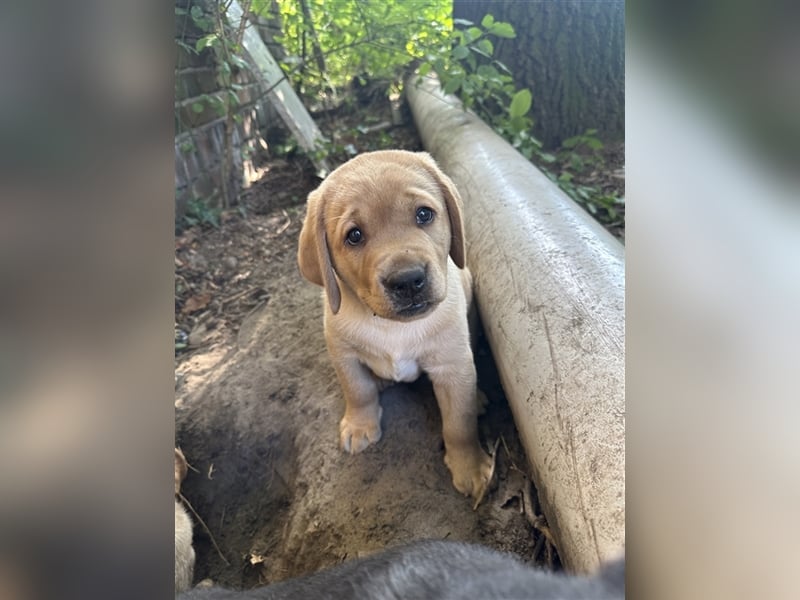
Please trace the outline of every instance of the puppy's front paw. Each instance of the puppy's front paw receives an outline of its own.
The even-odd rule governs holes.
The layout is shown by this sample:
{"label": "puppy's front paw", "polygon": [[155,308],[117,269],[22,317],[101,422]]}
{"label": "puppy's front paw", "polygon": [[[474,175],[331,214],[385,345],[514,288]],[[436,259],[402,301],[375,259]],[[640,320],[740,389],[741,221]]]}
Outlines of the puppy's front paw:
{"label": "puppy's front paw", "polygon": [[477,508],[487,491],[494,475],[495,463],[494,458],[486,454],[479,446],[467,452],[446,451],[444,462],[452,473],[454,487],[464,495],[472,496],[475,500],[473,509]]}
{"label": "puppy's front paw", "polygon": [[382,434],[380,423],[382,409],[378,404],[374,407],[346,413],[340,423],[340,445],[343,451],[353,454],[360,453],[370,445],[378,442]]}

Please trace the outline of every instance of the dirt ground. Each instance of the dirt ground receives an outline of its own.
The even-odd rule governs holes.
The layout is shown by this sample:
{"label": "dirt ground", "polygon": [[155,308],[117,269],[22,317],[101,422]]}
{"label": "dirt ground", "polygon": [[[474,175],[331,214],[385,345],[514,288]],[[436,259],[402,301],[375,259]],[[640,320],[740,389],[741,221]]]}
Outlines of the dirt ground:
{"label": "dirt ground", "polygon": [[[307,194],[319,184],[307,159],[270,159],[264,180],[244,195],[239,206],[222,214],[220,228],[189,227],[176,234],[176,440],[191,466],[181,491],[195,512],[196,582],[208,577],[225,587],[246,588],[307,573],[393,545],[419,539],[449,539],[476,542],[518,554],[525,561],[559,569],[558,555],[542,531],[546,529],[527,470],[527,462],[488,347],[481,336],[476,344],[479,385],[491,402],[479,425],[483,446],[496,449],[496,485],[477,510],[453,488],[443,457],[441,418],[428,380],[388,388],[382,395],[384,437],[361,455],[349,456],[338,450],[338,423],[343,411],[343,399],[322,338],[322,290],[302,279],[296,265],[296,246]],[[339,123],[335,119],[321,124],[342,149],[349,143],[359,152],[384,147],[421,149],[412,123],[359,136],[356,123]],[[366,124],[380,122],[385,114],[371,115]]]}
{"label": "dirt ground", "polygon": [[[327,356],[322,333],[322,301],[320,289],[302,280],[295,263],[295,243],[302,213],[300,207],[293,207],[249,220],[257,232],[264,227],[253,247],[270,243],[268,226],[289,223],[263,264],[270,270],[249,297],[262,298],[261,304],[249,313],[235,332],[222,324],[209,336],[213,341],[179,358],[176,373],[176,439],[192,467],[182,491],[211,533],[196,525],[197,580],[209,577],[222,585],[245,588],[302,574],[398,543],[429,538],[475,541],[513,552],[532,562],[536,553],[546,558],[543,535],[532,527],[523,509],[526,503],[535,510],[536,502],[525,474],[526,462],[512,419],[485,346],[479,353],[480,384],[491,400],[488,411],[479,424],[486,447],[500,440],[497,452],[498,486],[477,510],[453,488],[443,458],[440,415],[428,381],[392,387],[382,394],[384,437],[360,456],[345,455],[337,448],[338,424],[343,408],[339,387]],[[204,256],[210,266],[232,255],[219,256],[207,248]],[[214,550],[211,535],[220,549]]]}

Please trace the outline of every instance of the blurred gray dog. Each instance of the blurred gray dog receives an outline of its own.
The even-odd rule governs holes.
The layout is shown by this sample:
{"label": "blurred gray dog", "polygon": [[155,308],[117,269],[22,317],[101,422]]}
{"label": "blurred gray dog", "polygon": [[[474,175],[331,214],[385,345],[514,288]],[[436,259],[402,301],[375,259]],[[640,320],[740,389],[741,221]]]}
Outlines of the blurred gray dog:
{"label": "blurred gray dog", "polygon": [[533,599],[540,600],[622,600],[625,595],[625,567],[623,558],[608,564],[594,577],[571,576],[542,571],[526,565],[510,554],[505,554],[480,546],[456,542],[436,541],[423,541],[395,548],[361,559],[353,560],[315,574],[245,591],[234,591],[217,588],[194,589],[177,596],[182,600],[344,600],[353,599],[398,600],[426,599],[451,600]]}

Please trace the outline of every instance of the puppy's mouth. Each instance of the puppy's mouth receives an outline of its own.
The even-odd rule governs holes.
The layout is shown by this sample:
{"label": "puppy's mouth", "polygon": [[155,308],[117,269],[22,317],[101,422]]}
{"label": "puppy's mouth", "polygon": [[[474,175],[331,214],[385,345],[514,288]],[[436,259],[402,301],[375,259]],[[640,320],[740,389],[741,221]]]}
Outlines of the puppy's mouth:
{"label": "puppy's mouth", "polygon": [[424,300],[409,302],[406,306],[396,308],[395,313],[402,318],[410,318],[423,315],[428,312],[433,306],[431,302]]}

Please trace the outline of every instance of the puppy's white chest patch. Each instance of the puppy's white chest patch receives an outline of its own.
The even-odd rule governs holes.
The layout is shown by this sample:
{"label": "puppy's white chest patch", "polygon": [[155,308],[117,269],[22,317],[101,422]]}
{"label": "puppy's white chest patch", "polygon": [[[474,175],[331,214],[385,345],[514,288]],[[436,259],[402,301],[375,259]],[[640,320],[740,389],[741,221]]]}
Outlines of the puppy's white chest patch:
{"label": "puppy's white chest patch", "polygon": [[402,359],[397,361],[393,362],[394,374],[393,378],[395,381],[406,382],[411,382],[416,380],[420,374],[420,369],[418,364],[415,360],[407,359]]}
{"label": "puppy's white chest patch", "polygon": [[412,382],[419,378],[421,370],[417,361],[413,359],[390,356],[385,356],[370,362],[369,366],[375,374],[383,379],[400,382]]}

